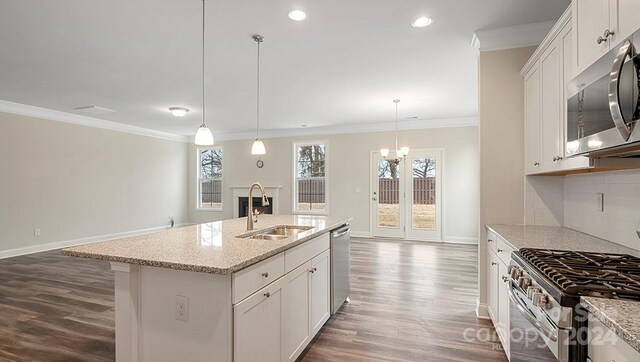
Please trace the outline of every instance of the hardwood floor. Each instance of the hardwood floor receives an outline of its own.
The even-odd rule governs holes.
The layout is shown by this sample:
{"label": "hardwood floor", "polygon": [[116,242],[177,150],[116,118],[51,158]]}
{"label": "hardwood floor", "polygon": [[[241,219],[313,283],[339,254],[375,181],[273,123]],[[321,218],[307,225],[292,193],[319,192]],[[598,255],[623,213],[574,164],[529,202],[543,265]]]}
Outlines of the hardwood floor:
{"label": "hardwood floor", "polygon": [[[474,310],[477,293],[477,250],[476,246],[376,240],[353,239],[352,244],[352,288],[351,301],[329,320],[319,335],[301,356],[301,361],[506,361],[490,321],[476,319]],[[65,257],[58,250],[0,260],[0,361],[108,361],[114,359],[115,348],[114,343],[113,276],[107,262]]]}

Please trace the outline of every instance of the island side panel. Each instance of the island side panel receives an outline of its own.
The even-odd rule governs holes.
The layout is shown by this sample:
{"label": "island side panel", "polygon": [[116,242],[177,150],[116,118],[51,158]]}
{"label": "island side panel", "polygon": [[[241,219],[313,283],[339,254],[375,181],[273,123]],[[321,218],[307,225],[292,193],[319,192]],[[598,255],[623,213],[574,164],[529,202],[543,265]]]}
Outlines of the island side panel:
{"label": "island side panel", "polygon": [[[232,354],[233,312],[231,298],[231,276],[191,272],[143,266],[140,269],[140,292],[139,296],[140,324],[140,361],[199,361],[232,362]],[[176,313],[176,296],[188,297],[188,321],[178,320]]]}
{"label": "island side panel", "polygon": [[[177,270],[117,263],[112,263],[112,269],[115,273],[116,321],[116,361],[120,362],[197,360],[232,362],[232,328],[231,279],[230,275],[220,275],[182,271]],[[188,313],[187,320],[179,320],[176,311],[176,296],[188,298]]]}

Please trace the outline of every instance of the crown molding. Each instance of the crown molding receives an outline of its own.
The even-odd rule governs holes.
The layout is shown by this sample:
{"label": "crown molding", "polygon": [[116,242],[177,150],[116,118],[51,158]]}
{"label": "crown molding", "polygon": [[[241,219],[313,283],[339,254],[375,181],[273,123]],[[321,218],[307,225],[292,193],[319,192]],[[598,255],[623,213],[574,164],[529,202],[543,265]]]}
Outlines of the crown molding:
{"label": "crown molding", "polygon": [[[270,130],[260,131],[260,137],[264,139],[269,138],[325,135],[340,134],[347,134],[377,132],[391,131],[395,130],[395,123],[391,122],[386,122],[382,123],[375,123],[318,127],[301,128],[277,130]],[[442,128],[463,127],[478,126],[478,117],[461,117],[459,118],[451,118],[420,120],[409,120],[398,123],[398,130],[412,130]],[[214,135],[214,139],[222,141],[255,139],[255,131],[249,132],[229,133]]]}
{"label": "crown molding", "polygon": [[561,32],[565,26],[571,22],[572,18],[572,8],[570,5],[561,16],[559,19],[548,32],[542,41],[527,62],[522,68],[520,73],[522,77],[537,63],[540,58],[542,54],[553,42]]}
{"label": "crown molding", "polygon": [[512,26],[492,29],[478,30],[474,33],[471,42],[471,46],[482,51],[489,51],[516,48],[539,45],[557,21],[554,20],[549,21]]}
{"label": "crown molding", "polygon": [[167,140],[183,142],[190,142],[192,137],[178,135],[166,132],[149,129],[117,122],[109,121],[91,117],[53,110],[40,107],[0,100],[0,112],[8,113],[61,122],[114,131],[150,137]]}

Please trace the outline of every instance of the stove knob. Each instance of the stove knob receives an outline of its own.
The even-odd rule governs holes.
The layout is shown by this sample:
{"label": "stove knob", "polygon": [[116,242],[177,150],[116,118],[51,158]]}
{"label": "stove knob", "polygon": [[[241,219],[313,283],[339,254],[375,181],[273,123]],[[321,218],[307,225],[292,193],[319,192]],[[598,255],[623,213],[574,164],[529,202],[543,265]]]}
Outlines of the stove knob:
{"label": "stove knob", "polygon": [[527,295],[528,299],[532,300],[535,293],[537,293],[541,292],[541,288],[531,286],[527,288]]}
{"label": "stove knob", "polygon": [[522,273],[521,269],[515,266],[514,266],[510,272],[511,278],[515,280],[519,280],[518,279],[522,274]]}
{"label": "stove knob", "polygon": [[522,276],[518,278],[518,285],[521,289],[526,290],[531,284],[531,279],[525,276]]}
{"label": "stove knob", "polygon": [[534,305],[543,308],[547,308],[548,301],[548,296],[545,294],[541,292],[537,292],[533,294],[533,298],[532,300]]}

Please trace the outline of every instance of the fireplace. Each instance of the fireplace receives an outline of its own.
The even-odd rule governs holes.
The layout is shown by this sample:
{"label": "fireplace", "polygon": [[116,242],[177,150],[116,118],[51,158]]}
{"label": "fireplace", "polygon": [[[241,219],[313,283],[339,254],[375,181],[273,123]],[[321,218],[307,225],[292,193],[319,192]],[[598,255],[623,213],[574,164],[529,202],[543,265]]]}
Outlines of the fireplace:
{"label": "fireplace", "polygon": [[[267,197],[270,205],[262,207],[262,197],[253,197],[253,210],[257,209],[260,214],[273,214],[273,197]],[[248,216],[248,205],[249,207],[248,197],[238,197],[238,205],[239,217],[244,217]]]}

